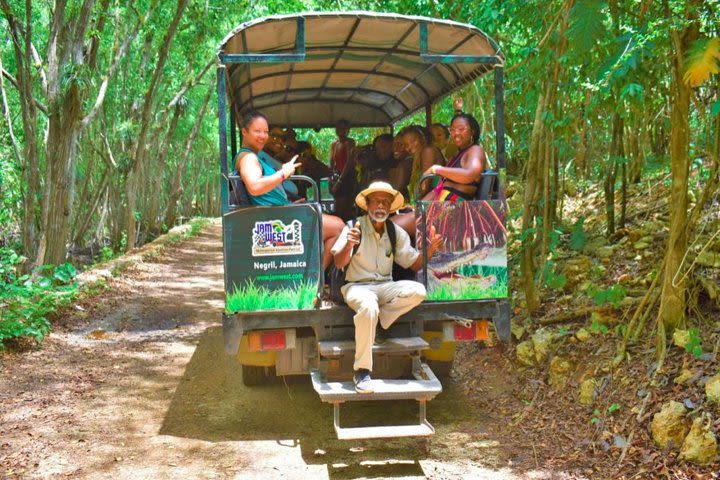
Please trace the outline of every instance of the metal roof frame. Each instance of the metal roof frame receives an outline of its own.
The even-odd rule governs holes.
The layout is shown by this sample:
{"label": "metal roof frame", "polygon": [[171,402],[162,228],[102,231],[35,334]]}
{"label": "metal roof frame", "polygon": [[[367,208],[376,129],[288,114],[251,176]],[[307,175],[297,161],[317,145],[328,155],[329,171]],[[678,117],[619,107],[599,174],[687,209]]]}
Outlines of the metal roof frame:
{"label": "metal roof frame", "polygon": [[[407,117],[446,96],[471,81],[504,64],[504,56],[494,40],[474,26],[451,21],[424,17],[354,11],[350,12],[313,12],[260,18],[241,24],[226,36],[219,48],[218,59],[226,68],[227,93],[236,119],[249,110],[260,110],[268,116],[273,124],[298,127],[329,127],[342,117],[348,119],[353,126],[387,126]],[[315,107],[302,118],[288,107],[307,102],[307,94],[312,91]],[[387,42],[390,37],[374,39],[367,32],[387,30],[397,28],[397,35]],[[337,98],[338,90],[354,90],[344,105]],[[388,99],[379,106],[376,100],[379,94]],[[363,31],[364,38],[356,38],[359,30]],[[353,69],[353,63],[362,63]]]}

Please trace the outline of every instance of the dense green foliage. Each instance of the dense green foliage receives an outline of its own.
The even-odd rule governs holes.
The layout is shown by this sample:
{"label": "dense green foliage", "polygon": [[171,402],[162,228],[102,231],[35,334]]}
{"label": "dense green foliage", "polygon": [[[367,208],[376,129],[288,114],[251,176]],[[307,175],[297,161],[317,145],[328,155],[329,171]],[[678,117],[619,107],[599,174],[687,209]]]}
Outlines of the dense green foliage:
{"label": "dense green foliage", "polygon": [[[217,134],[214,55],[221,38],[241,22],[266,15],[319,10],[367,10],[429,16],[474,24],[498,41],[507,59],[505,104],[509,175],[525,186],[541,176],[535,196],[526,198],[511,229],[525,246],[534,245],[534,270],[528,277],[543,289],[561,289],[565,282],[554,268],[551,254],[560,232],[568,232],[572,248],[579,251],[586,241],[581,219],[562,219],[562,189],[605,185],[608,234],[625,224],[625,186],[657,173],[671,172],[672,114],[676,99],[673,63],[678,57],[695,86],[689,116],[690,189],[697,198],[712,176],[720,114],[716,53],[720,8],[717,1],[587,0],[448,2],[394,0],[229,2],[188,0],[78,1],[50,3],[0,0],[0,63],[3,92],[0,137],[0,246],[5,247],[0,263],[26,273],[48,263],[63,264],[69,252],[91,251],[98,260],[148,241],[187,217],[218,214]],[[483,145],[493,159],[495,144],[491,78],[482,78],[458,93],[481,124]],[[49,277],[4,276],[2,298],[12,298],[21,286],[37,297],[41,283],[58,286],[55,269]],[[333,131],[302,130],[297,137],[312,141],[320,159],[327,159]],[[447,123],[453,113],[450,97],[434,106],[434,120]],[[353,131],[358,143],[368,143],[378,130]],[[420,114],[401,123],[423,123]],[[619,199],[623,211],[618,216],[613,211]],[[41,320],[31,332],[43,332]]]}
{"label": "dense green foliage", "polygon": [[47,316],[58,308],[67,304],[76,297],[78,289],[75,277],[77,272],[71,264],[67,263],[56,267],[46,266],[39,269],[32,275],[18,273],[18,266],[24,260],[13,251],[7,248],[0,248],[0,350],[10,340],[28,337],[40,343],[50,330],[51,326]]}

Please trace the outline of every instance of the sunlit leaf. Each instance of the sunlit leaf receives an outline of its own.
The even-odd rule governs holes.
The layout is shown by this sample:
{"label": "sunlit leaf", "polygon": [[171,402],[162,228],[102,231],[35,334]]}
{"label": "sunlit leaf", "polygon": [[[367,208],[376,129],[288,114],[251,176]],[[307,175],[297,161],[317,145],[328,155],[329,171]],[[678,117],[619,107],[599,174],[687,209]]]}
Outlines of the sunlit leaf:
{"label": "sunlit leaf", "polygon": [[715,101],[711,108],[711,115],[718,115],[716,114],[720,113],[720,100],[716,101]]}
{"label": "sunlit leaf", "polygon": [[589,0],[580,0],[575,3],[570,13],[570,25],[567,32],[570,47],[576,51],[583,54],[588,53],[600,39],[604,37],[606,33],[605,21],[605,15],[603,11],[607,5],[605,1]]}
{"label": "sunlit leaf", "polygon": [[720,72],[720,39],[716,38],[710,39],[700,39],[694,42],[688,51],[685,63],[685,73],[683,78],[686,84],[692,87],[699,86],[708,79],[711,74]]}

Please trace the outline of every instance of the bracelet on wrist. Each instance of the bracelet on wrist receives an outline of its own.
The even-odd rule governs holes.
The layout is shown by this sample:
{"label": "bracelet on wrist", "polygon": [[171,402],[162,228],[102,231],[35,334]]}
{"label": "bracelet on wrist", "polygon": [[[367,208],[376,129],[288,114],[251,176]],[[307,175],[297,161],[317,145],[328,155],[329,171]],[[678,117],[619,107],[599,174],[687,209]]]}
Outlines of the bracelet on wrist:
{"label": "bracelet on wrist", "polygon": [[283,170],[282,169],[280,170],[279,171],[281,177],[281,181],[285,181],[286,180],[286,176]]}

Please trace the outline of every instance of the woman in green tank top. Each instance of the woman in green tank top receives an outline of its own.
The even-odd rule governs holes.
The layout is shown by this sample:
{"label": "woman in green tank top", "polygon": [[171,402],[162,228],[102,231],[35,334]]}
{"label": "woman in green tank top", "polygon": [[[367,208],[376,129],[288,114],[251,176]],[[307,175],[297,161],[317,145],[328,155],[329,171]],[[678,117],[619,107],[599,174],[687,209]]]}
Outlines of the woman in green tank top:
{"label": "woman in green tank top", "polygon": [[[251,111],[242,118],[242,147],[236,159],[236,168],[240,174],[247,190],[252,204],[257,205],[286,205],[291,204],[281,184],[296,171],[298,155],[296,155],[278,170],[273,167],[267,153],[262,151],[268,140],[269,131],[267,118],[259,112]],[[339,217],[322,214],[322,227],[324,247],[324,268],[328,268],[331,258],[331,249],[344,226],[344,222]]]}

